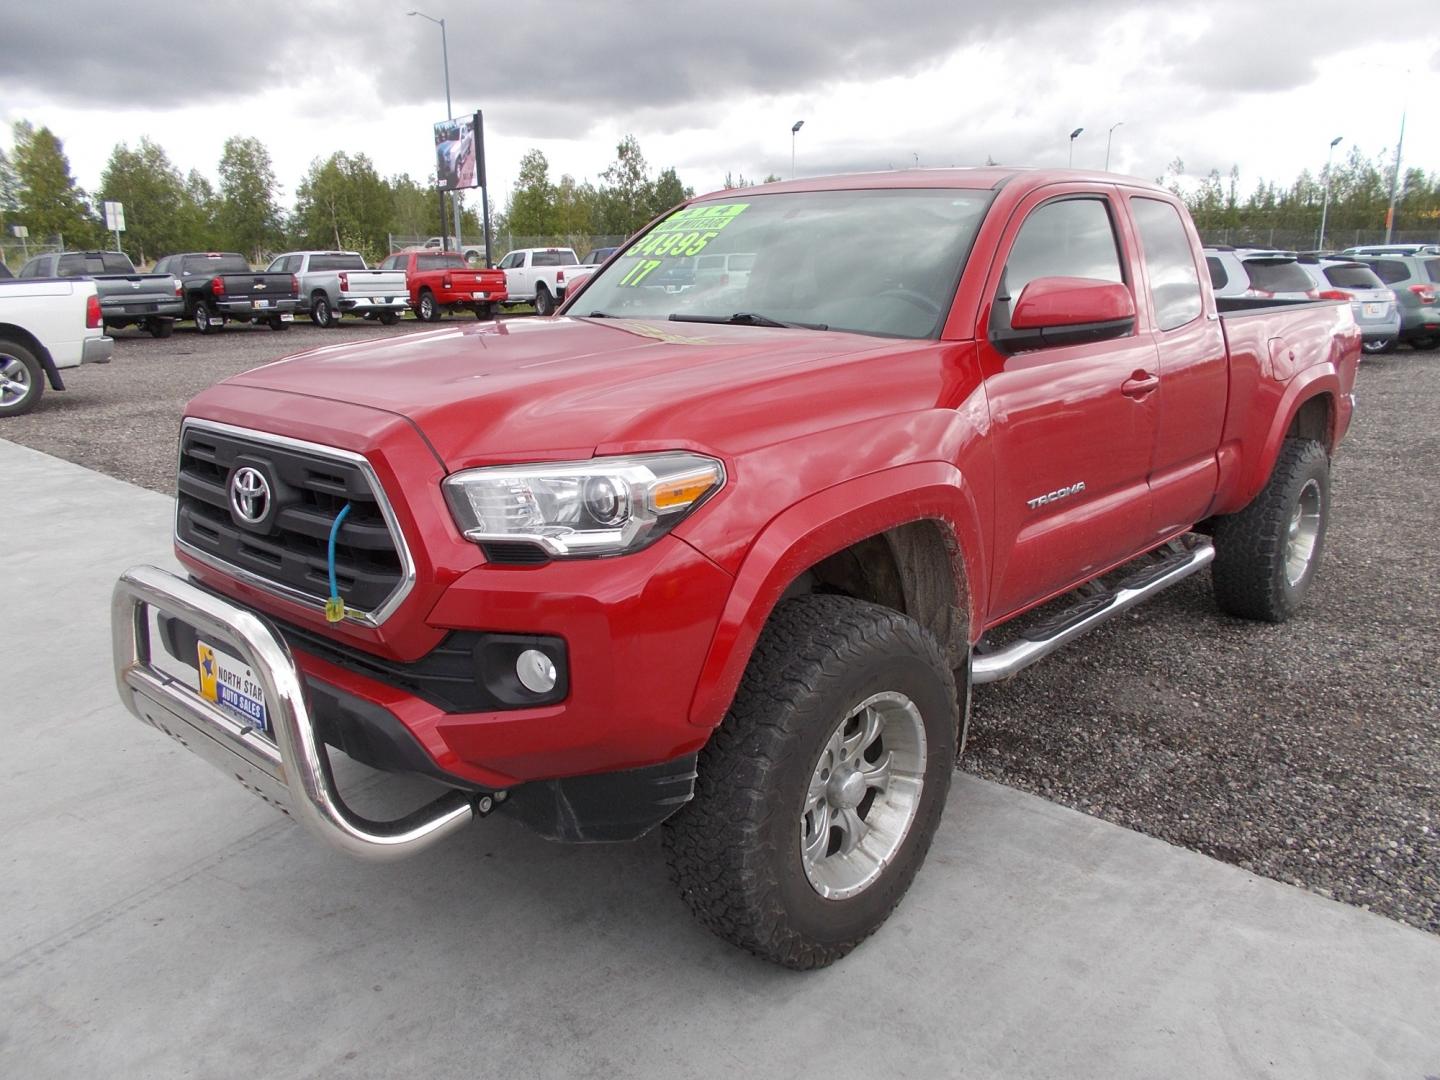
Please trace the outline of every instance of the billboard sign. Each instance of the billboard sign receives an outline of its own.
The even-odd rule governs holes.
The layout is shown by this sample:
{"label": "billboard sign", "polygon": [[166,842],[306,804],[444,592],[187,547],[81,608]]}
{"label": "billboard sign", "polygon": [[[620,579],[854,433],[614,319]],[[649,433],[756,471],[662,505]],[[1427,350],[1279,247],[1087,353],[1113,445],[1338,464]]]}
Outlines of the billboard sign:
{"label": "billboard sign", "polygon": [[470,116],[439,122],[434,125],[437,187],[443,191],[452,191],[484,185],[483,157],[480,147],[482,121],[478,112]]}

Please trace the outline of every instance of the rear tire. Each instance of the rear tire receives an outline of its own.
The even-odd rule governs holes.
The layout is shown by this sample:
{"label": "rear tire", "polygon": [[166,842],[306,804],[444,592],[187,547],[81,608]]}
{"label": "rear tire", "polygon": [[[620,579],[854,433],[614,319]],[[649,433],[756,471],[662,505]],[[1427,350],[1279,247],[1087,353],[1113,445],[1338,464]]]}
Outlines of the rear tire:
{"label": "rear tire", "polygon": [[417,317],[420,321],[435,322],[441,318],[441,312],[433,294],[429,289],[422,290],[416,310]]}
{"label": "rear tire", "polygon": [[946,802],[957,750],[958,716],[955,680],[935,639],[914,621],[892,610],[845,597],[808,595],[777,606],[757,644],[730,711],[699,756],[696,796],[664,825],[663,839],[672,878],[697,919],[719,936],[767,960],[799,970],[825,966],[846,955],[883,923],[904,895],[924,859]]}
{"label": "rear tire", "polygon": [[1286,439],[1266,487],[1248,506],[1235,514],[1216,519],[1214,537],[1216,555],[1211,569],[1216,602],[1225,613],[1244,618],[1279,623],[1293,617],[1305,598],[1322,556],[1329,511],[1329,457],[1324,445],[1312,440]]}
{"label": "rear tire", "polygon": [[1362,344],[1362,351],[1366,354],[1372,355],[1393,352],[1397,346],[1397,338],[1388,338],[1375,341],[1367,341]]}
{"label": "rear tire", "polygon": [[537,313],[542,316],[549,316],[553,314],[556,306],[553,298],[547,287],[542,282],[537,288],[534,304]]}
{"label": "rear tire", "polygon": [[211,307],[207,300],[201,299],[195,303],[192,315],[197,331],[203,335],[211,334],[219,331],[223,326],[223,320]]}
{"label": "rear tire", "polygon": [[29,349],[13,341],[0,339],[0,417],[20,415],[30,411],[41,401],[45,388],[45,377],[43,368],[38,359]]}
{"label": "rear tire", "polygon": [[1421,351],[1427,351],[1434,350],[1440,343],[1440,335],[1425,335],[1413,337],[1409,339],[1409,343],[1414,350]]}
{"label": "rear tire", "polygon": [[312,296],[310,316],[312,321],[316,326],[328,329],[339,325],[340,320],[331,305],[327,295],[322,292],[317,292]]}

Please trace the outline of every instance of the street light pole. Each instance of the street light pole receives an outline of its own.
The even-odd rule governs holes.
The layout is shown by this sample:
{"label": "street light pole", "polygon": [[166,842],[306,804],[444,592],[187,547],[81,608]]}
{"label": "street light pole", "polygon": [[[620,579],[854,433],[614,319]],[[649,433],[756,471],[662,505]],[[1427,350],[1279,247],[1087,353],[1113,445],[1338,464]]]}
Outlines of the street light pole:
{"label": "street light pole", "polygon": [[792,166],[791,179],[794,180],[796,171],[795,160],[795,142],[797,133],[804,126],[805,120],[798,120],[792,126]]}
{"label": "street light pole", "polygon": [[1108,172],[1110,159],[1111,147],[1111,143],[1113,136],[1113,132],[1117,127],[1122,126],[1124,121],[1113,123],[1109,128],[1107,134],[1107,140],[1104,171]]}
{"label": "street light pole", "polygon": [[1399,184],[1406,117],[1408,106],[1402,109],[1402,116],[1394,163],[1394,172],[1392,176],[1389,205],[1386,218],[1386,226],[1385,243],[1390,243],[1392,234]]}
{"label": "street light pole", "polygon": [[1078,127],[1070,133],[1069,140],[1069,152],[1068,167],[1073,167],[1073,150],[1074,142],[1083,131],[1083,127]]}
{"label": "street light pole", "polygon": [[1329,149],[1327,153],[1327,163],[1325,169],[1325,191],[1317,250],[1324,250],[1327,218],[1328,214],[1328,205],[1330,198],[1331,176],[1331,165],[1334,148],[1341,142],[1343,137],[1336,137],[1329,144]]}
{"label": "street light pole", "polygon": [[[410,16],[418,16],[438,25],[442,33],[442,49],[447,110],[447,119],[454,121],[448,66],[448,39],[445,18],[436,19],[416,9],[406,13]],[[455,242],[457,251],[463,248],[461,233],[461,215],[460,196],[458,191],[451,191],[451,198],[453,211]]]}

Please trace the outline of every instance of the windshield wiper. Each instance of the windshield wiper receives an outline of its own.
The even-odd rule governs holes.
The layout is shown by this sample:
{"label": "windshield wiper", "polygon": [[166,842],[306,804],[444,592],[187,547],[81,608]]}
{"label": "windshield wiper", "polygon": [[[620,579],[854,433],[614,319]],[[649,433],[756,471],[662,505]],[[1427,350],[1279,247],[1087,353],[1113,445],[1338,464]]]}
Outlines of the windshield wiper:
{"label": "windshield wiper", "polygon": [[759,313],[747,312],[738,312],[728,316],[674,313],[669,316],[669,321],[722,324],[744,325],[779,328],[799,328],[824,331],[829,329],[827,324],[780,321]]}
{"label": "windshield wiper", "polygon": [[596,310],[589,313],[586,317],[589,318],[618,318],[618,316],[605,312]]}

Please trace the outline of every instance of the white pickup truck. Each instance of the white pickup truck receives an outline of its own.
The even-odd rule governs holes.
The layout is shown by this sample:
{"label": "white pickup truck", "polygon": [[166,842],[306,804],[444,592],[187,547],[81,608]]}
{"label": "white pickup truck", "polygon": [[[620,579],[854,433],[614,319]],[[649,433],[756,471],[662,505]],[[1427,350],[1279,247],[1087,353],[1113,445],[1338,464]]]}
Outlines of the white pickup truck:
{"label": "white pickup truck", "polygon": [[42,397],[46,382],[56,391],[65,389],[59,370],[87,363],[107,363],[113,354],[114,340],[104,335],[101,310],[96,283],[86,278],[0,280],[0,417],[15,416],[32,410]]}
{"label": "white pickup truck", "polygon": [[513,250],[502,259],[498,268],[505,271],[508,297],[507,304],[532,303],[539,314],[550,315],[564,298],[567,286],[567,276],[578,276],[580,263],[573,249],[552,247]]}
{"label": "white pickup truck", "polygon": [[312,322],[323,328],[338,326],[345,312],[376,318],[385,325],[395,324],[409,306],[408,288],[404,272],[369,269],[360,253],[339,251],[302,251],[277,255],[268,268],[268,272],[293,274],[298,279],[300,287],[300,311],[309,313]]}

